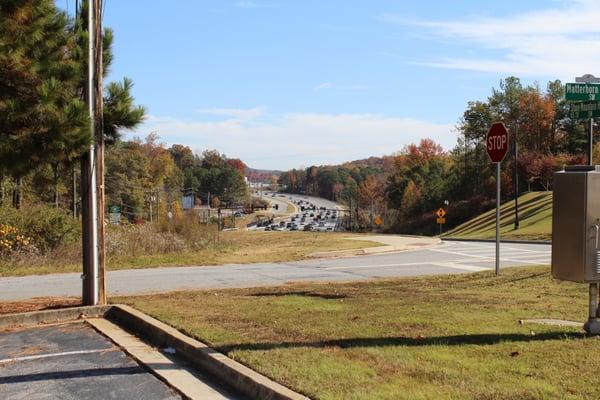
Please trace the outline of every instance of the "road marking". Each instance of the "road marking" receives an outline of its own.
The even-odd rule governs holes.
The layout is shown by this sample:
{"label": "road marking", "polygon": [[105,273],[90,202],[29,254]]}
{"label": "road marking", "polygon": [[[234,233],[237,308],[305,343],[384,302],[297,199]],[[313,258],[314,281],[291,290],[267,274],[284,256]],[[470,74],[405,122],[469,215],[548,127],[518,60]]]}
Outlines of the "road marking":
{"label": "road marking", "polygon": [[[529,248],[521,247],[508,246],[505,244],[501,243],[501,250],[510,250],[524,252],[542,253],[541,254],[547,253],[547,251],[539,250],[533,250]],[[468,250],[473,248],[482,249],[494,249],[495,244],[490,242],[490,244],[469,243],[469,245],[457,250]],[[454,245],[457,246],[456,241]],[[535,246],[537,245],[532,245]]]}
{"label": "road marking", "polygon": [[413,262],[411,263],[399,263],[391,264],[369,265],[347,266],[326,267],[322,269],[328,270],[349,269],[357,269],[372,268],[393,267],[410,266],[427,264],[423,262]]}
{"label": "road marking", "polygon": [[112,349],[97,349],[95,350],[86,350],[66,352],[47,354],[27,356],[4,359],[0,360],[0,364],[23,361],[34,360],[49,358],[67,356],[73,355],[90,354],[99,353],[109,351]]}
{"label": "road marking", "polygon": [[476,272],[490,270],[490,268],[481,267],[456,263],[450,262],[437,262],[435,263],[431,263],[431,264],[436,266],[450,268],[454,269],[458,269]]}
{"label": "road marking", "polygon": [[476,255],[469,254],[455,251],[444,250],[440,249],[431,248],[427,250],[429,250],[435,252],[443,253],[448,254],[452,254],[461,256],[465,257],[478,258],[486,259],[490,258],[486,256]]}
{"label": "road marking", "polygon": [[[492,256],[472,255],[464,253],[431,248],[430,251],[442,253],[451,254],[481,259],[483,261],[492,261],[496,259]],[[547,263],[546,258],[542,259],[534,260],[523,260],[511,257],[504,257],[503,258],[501,254],[500,261],[504,261],[535,265],[542,263]],[[540,255],[540,257],[544,257],[544,255]]]}

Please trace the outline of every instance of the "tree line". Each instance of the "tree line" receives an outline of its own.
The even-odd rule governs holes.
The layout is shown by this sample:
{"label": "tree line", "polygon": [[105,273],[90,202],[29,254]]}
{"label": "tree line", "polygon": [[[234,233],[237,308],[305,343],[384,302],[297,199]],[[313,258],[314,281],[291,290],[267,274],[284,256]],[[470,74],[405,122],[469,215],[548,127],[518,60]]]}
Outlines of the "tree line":
{"label": "tree line", "polygon": [[[73,17],[57,8],[54,0],[3,0],[0,4],[0,202],[20,208],[27,203],[48,203],[77,212],[81,156],[88,150],[92,140],[88,110],[84,100],[87,71],[87,49],[88,35],[86,23],[88,1],[77,2],[77,9]],[[229,159],[216,151],[205,151],[201,156],[195,155],[189,147],[176,144],[168,148],[154,134],[144,139],[122,140],[123,131],[139,126],[145,115],[145,108],[136,104],[131,92],[134,81],[125,77],[120,81],[107,83],[104,94],[104,130],[106,145],[106,206],[117,205],[130,220],[149,218],[149,209],[154,203],[156,212],[167,211],[185,195],[193,197],[192,204],[230,205],[245,201],[247,193],[244,177],[245,165],[241,160]],[[103,70],[106,77],[114,58],[112,48],[114,33],[109,27],[103,31]]]}
{"label": "tree line", "polygon": [[[319,196],[352,204],[356,223],[365,228],[371,228],[375,216],[380,216],[388,230],[411,233],[435,233],[434,210],[442,206],[451,209],[451,224],[458,224],[491,207],[495,191],[495,180],[493,166],[487,156],[484,140],[491,124],[496,121],[503,121],[509,131],[512,146],[504,162],[501,180],[504,201],[528,190],[552,190],[552,173],[569,164],[586,164],[588,122],[569,118],[569,106],[564,97],[564,85],[558,80],[548,82],[543,90],[539,84],[523,85],[518,77],[509,77],[502,80],[485,101],[470,101],[456,126],[457,142],[454,148],[447,151],[430,139],[424,139],[419,143],[409,145],[392,155],[333,166],[312,166],[303,170],[292,170],[282,173],[279,180],[285,190]],[[600,157],[600,148],[597,144],[594,148],[595,158]],[[515,143],[518,155],[515,159]]]}

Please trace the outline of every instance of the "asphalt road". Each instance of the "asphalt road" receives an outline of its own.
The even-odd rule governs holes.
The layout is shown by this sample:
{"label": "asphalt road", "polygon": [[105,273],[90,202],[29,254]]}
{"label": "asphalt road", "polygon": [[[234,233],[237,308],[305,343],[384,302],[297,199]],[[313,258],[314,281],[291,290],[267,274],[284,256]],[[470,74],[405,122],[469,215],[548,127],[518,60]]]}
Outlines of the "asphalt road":
{"label": "asphalt road", "polygon": [[[435,247],[386,254],[330,259],[309,260],[285,263],[268,263],[198,267],[177,267],[113,271],[108,273],[107,287],[110,295],[128,295],[189,289],[234,288],[281,285],[291,282],[306,281],[332,282],[429,275],[465,273],[493,269],[495,264],[495,244],[478,242],[445,242]],[[19,300],[42,296],[79,296],[81,292],[80,274],[72,273],[0,279],[0,301]],[[501,244],[501,267],[550,264],[550,244]]]}

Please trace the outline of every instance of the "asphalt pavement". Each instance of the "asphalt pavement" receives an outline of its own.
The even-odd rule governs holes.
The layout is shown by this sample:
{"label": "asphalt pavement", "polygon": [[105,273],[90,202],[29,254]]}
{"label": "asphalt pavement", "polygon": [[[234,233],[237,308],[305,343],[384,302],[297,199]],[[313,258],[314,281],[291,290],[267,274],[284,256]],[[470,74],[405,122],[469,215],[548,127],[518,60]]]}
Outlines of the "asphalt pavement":
{"label": "asphalt pavement", "polygon": [[0,397],[4,400],[31,400],[54,399],[77,400],[81,399],[100,400],[132,400],[145,399],[170,400],[181,399],[180,395],[143,368],[110,341],[90,327],[81,322],[55,326],[39,327],[17,331],[0,332]]}
{"label": "asphalt pavement", "polygon": [[[107,288],[110,295],[128,295],[189,289],[203,289],[236,288],[281,285],[292,282],[310,281],[325,282],[355,281],[388,278],[465,273],[494,269],[495,263],[495,244],[478,242],[445,242],[439,245],[421,249],[382,254],[328,259],[317,259],[283,263],[267,263],[195,267],[179,267],[110,271],[108,275]],[[81,292],[81,279],[78,273],[0,278],[0,301],[20,300],[43,296],[79,296]],[[501,267],[549,264],[551,246],[546,244],[526,244],[502,243],[501,248]]]}

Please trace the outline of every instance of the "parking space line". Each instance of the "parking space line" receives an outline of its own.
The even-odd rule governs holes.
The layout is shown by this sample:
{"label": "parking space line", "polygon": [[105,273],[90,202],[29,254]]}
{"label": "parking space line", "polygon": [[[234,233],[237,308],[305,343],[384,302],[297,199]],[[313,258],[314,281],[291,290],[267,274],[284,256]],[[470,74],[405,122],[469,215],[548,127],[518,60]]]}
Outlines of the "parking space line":
{"label": "parking space line", "polygon": [[37,355],[18,357],[4,359],[0,360],[0,364],[15,362],[34,360],[49,358],[60,357],[74,355],[91,354],[105,352],[109,351],[113,351],[113,349],[109,349],[103,348],[105,349],[86,350],[65,352]]}

